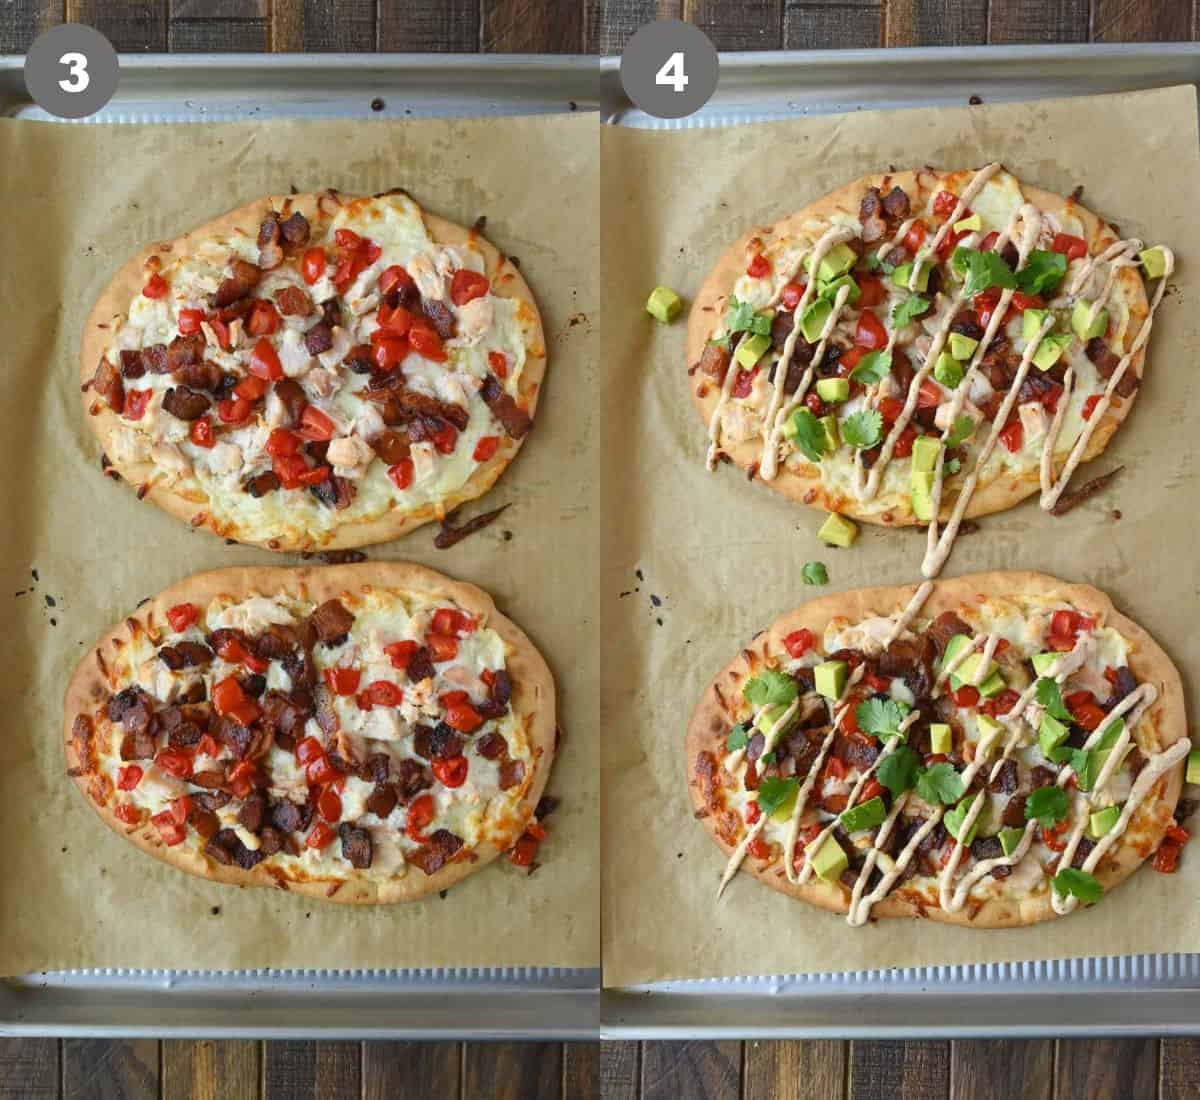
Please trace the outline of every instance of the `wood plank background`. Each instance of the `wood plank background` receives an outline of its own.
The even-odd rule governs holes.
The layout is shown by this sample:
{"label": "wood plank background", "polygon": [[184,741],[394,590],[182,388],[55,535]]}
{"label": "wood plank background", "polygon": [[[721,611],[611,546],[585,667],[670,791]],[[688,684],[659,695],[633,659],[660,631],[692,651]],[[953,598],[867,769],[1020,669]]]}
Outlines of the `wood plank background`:
{"label": "wood plank background", "polygon": [[[1193,1100],[1200,1095],[1200,1042],[1174,1039],[923,1042],[680,1042],[591,1044],[513,1044],[0,1039],[0,1100],[110,1098],[117,1100],[394,1100],[483,1097],[511,1100],[554,1098],[764,1100],[908,1100],[1013,1100]],[[1199,37],[1200,0],[0,0],[0,53],[23,53],[39,31],[64,20],[99,27],[120,51],[411,51],[617,53],[639,25],[672,14],[699,24],[721,50],[778,49],[1076,41],[1184,40]]]}

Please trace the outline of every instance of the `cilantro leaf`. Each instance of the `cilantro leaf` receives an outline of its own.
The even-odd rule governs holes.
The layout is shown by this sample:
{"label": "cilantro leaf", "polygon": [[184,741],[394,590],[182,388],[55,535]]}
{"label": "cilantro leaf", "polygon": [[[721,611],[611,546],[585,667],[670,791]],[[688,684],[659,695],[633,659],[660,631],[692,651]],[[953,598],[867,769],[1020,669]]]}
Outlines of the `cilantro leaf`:
{"label": "cilantro leaf", "polygon": [[766,753],[761,757],[761,762],[765,765],[773,764],[776,763],[776,754],[773,750]]}
{"label": "cilantro leaf", "polygon": [[726,318],[727,329],[731,333],[744,331],[759,335],[769,335],[771,331],[772,318],[769,312],[757,313],[749,302],[731,297]]}
{"label": "cilantro leaf", "polygon": [[965,785],[960,775],[952,765],[946,762],[940,762],[921,770],[917,777],[916,788],[918,796],[926,802],[948,804],[956,802],[961,798],[965,790]]}
{"label": "cilantro leaf", "polygon": [[1033,250],[1028,257],[1025,267],[1016,273],[1017,282],[1020,289],[1029,294],[1041,294],[1055,288],[1067,272],[1067,256],[1055,252],[1043,250]]}
{"label": "cilantro leaf", "polygon": [[877,409],[864,409],[847,418],[840,427],[843,440],[852,446],[862,449],[867,449],[874,446],[881,440],[882,416]]}
{"label": "cilantro leaf", "polygon": [[947,449],[953,448],[961,443],[972,434],[976,426],[974,419],[967,415],[959,415],[955,420],[950,433],[946,438],[945,443]]}
{"label": "cilantro leaf", "polygon": [[930,300],[920,295],[910,295],[894,307],[892,315],[893,325],[898,328],[905,326],[917,317],[925,312],[930,304]]}
{"label": "cilantro leaf", "polygon": [[955,270],[965,276],[964,295],[970,297],[991,287],[1013,288],[1017,287],[1017,278],[1011,269],[998,252],[958,247],[954,253],[952,262]]}
{"label": "cilantro leaf", "polygon": [[786,778],[768,777],[761,780],[757,794],[757,801],[760,809],[764,815],[770,815],[795,794],[799,786],[799,779],[795,777]]}
{"label": "cilantro leaf", "polygon": [[1037,702],[1045,708],[1046,712],[1055,718],[1069,723],[1074,721],[1073,716],[1066,707],[1062,699],[1060,686],[1053,677],[1042,677],[1037,680],[1036,691]]}
{"label": "cilantro leaf", "polygon": [[1104,892],[1103,888],[1092,874],[1072,867],[1065,867],[1052,878],[1052,886],[1055,892],[1062,896],[1073,895],[1086,904],[1092,904],[1100,900]]}
{"label": "cilantro leaf", "polygon": [[913,787],[917,780],[920,770],[920,756],[907,745],[900,745],[880,761],[876,773],[877,780],[890,791],[893,796],[897,796]]}
{"label": "cilantro leaf", "polygon": [[860,729],[877,737],[895,736],[899,735],[899,727],[910,708],[904,704],[889,698],[871,697],[859,703],[855,710],[855,718]]}
{"label": "cilantro leaf", "polygon": [[730,731],[726,739],[726,750],[732,752],[746,747],[748,743],[748,737],[746,727],[744,723],[737,723]]}
{"label": "cilantro leaf", "polygon": [[877,350],[868,353],[861,358],[849,375],[851,380],[867,384],[878,384],[890,371],[892,363],[892,354],[885,350]]}
{"label": "cilantro leaf", "polygon": [[811,410],[803,406],[796,409],[791,415],[786,434],[803,454],[811,461],[819,462],[826,450],[827,440],[825,430]]}
{"label": "cilantro leaf", "polygon": [[1068,798],[1065,790],[1053,784],[1035,789],[1027,798],[1024,809],[1026,820],[1036,819],[1045,828],[1050,828],[1064,819],[1068,812]]}
{"label": "cilantro leaf", "polygon": [[746,682],[742,689],[744,698],[754,706],[771,705],[787,705],[797,698],[799,691],[798,683],[790,676],[775,669],[765,668],[760,674]]}
{"label": "cilantro leaf", "polygon": [[823,562],[817,561],[805,562],[801,572],[803,582],[807,585],[824,585],[829,581],[826,567]]}
{"label": "cilantro leaf", "polygon": [[961,461],[956,457],[949,460],[944,463],[944,472],[945,476],[950,476],[956,474],[961,469]]}

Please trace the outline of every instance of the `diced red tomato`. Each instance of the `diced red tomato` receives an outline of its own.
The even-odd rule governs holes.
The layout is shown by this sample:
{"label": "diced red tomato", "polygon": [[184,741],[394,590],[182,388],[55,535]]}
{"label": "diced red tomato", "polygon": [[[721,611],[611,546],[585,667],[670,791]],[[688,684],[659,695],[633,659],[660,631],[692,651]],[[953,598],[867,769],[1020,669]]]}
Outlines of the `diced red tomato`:
{"label": "diced red tomato", "polygon": [[205,312],[200,309],[184,309],[179,312],[178,328],[181,334],[192,334],[200,331],[201,325],[205,318]]}
{"label": "diced red tomato", "polygon": [[868,349],[880,349],[886,347],[888,340],[887,331],[877,314],[870,309],[866,309],[861,313],[856,325],[854,341],[856,345]]}
{"label": "diced red tomato", "polygon": [[747,847],[747,852],[752,858],[759,859],[767,859],[770,855],[770,847],[760,832],[749,843]]}
{"label": "diced red tomato", "polygon": [[498,379],[506,379],[508,372],[507,358],[503,353],[496,351],[488,351],[488,358],[489,365]]}
{"label": "diced red tomato", "polygon": [[1084,402],[1081,411],[1081,415],[1084,420],[1089,420],[1095,411],[1096,407],[1102,398],[1102,394],[1092,394]]}
{"label": "diced red tomato", "polygon": [[380,292],[384,295],[388,295],[395,289],[410,286],[415,286],[415,282],[405,268],[400,265],[390,265],[381,272],[379,279]]}
{"label": "diced red tomato", "polygon": [[989,251],[993,249],[999,237],[999,231],[991,231],[984,236],[981,242],[980,247],[981,251]]}
{"label": "diced red tomato", "polygon": [[879,400],[877,408],[886,424],[890,426],[898,420],[904,408],[904,402],[894,397],[886,397]]}
{"label": "diced red tomato", "polygon": [[839,367],[838,375],[843,377],[849,375],[859,362],[868,352],[868,348],[855,345],[843,352],[838,360]]}
{"label": "diced red tomato", "polygon": [[845,763],[838,757],[830,755],[827,759],[824,769],[824,776],[836,779],[844,779],[847,773],[847,769]]}
{"label": "diced red tomato", "polygon": [[192,759],[186,752],[168,749],[159,751],[155,757],[155,765],[168,774],[176,778],[184,779],[190,777],[192,770]]}
{"label": "diced red tomato", "polygon": [[803,403],[813,414],[819,418],[825,414],[825,407],[820,397],[814,392],[806,393]]}
{"label": "diced red tomato", "polygon": [[309,736],[302,739],[296,746],[294,754],[298,763],[302,765],[306,765],[326,754],[319,740],[314,737]]}
{"label": "diced red tomato", "polygon": [[795,659],[799,659],[812,648],[816,641],[814,633],[805,627],[786,635],[782,642],[789,655]]}
{"label": "diced red tomato", "polygon": [[884,693],[889,691],[891,686],[891,682],[890,678],[878,675],[873,672],[867,671],[862,678],[862,682],[869,687],[876,693]]}
{"label": "diced red tomato", "polygon": [[1168,839],[1164,839],[1154,856],[1153,865],[1154,870],[1161,873],[1172,873],[1176,871],[1179,854],[1181,849],[1179,845]]}
{"label": "diced red tomato", "polygon": [[246,322],[246,329],[249,335],[262,337],[276,332],[280,323],[280,317],[274,305],[265,299],[260,299],[255,302]]}
{"label": "diced red tomato", "polygon": [[374,705],[385,706],[399,706],[403,701],[403,691],[397,684],[387,680],[376,680],[368,684],[366,691]]}
{"label": "diced red tomato", "polygon": [[875,797],[882,795],[885,789],[879,781],[873,777],[867,781],[860,794],[859,802],[865,802],[870,800]]}
{"label": "diced red tomato", "polygon": [[340,256],[337,261],[332,278],[335,287],[339,292],[343,292],[350,286],[361,271],[368,265],[364,255],[357,253]]}
{"label": "diced red tomato", "polygon": [[1009,451],[1014,453],[1020,450],[1023,445],[1023,425],[1019,418],[1015,418],[1008,423],[1000,433],[999,439]]}
{"label": "diced red tomato", "polygon": [[855,701],[851,700],[849,704],[844,709],[840,723],[840,728],[843,733],[850,735],[860,734],[861,730],[857,721]]}
{"label": "diced red tomato", "polygon": [[460,307],[470,301],[486,295],[490,289],[490,283],[486,276],[465,268],[461,268],[455,272],[451,280],[450,293],[451,298],[455,305]]}
{"label": "diced red tomato", "polygon": [[409,487],[412,483],[414,475],[414,465],[411,458],[404,458],[398,463],[388,467],[387,474],[399,490],[403,490]]}
{"label": "diced red tomato", "polygon": [[755,253],[748,262],[746,270],[748,275],[753,278],[761,278],[769,274],[772,268],[769,260],[761,253]]}
{"label": "diced red tomato", "polygon": [[1190,833],[1177,823],[1173,823],[1166,829],[1166,837],[1175,842],[1181,845],[1186,843],[1190,838]]}
{"label": "diced red tomato", "polygon": [[473,632],[475,628],[475,619],[470,615],[453,608],[439,608],[432,614],[430,627],[432,632],[438,634],[462,636]]}
{"label": "diced red tomato", "polygon": [[423,834],[422,830],[433,821],[435,814],[435,804],[433,798],[430,794],[426,793],[420,795],[410,803],[406,816],[405,831],[407,836],[416,843],[425,843],[429,838]]}
{"label": "diced red tomato", "polygon": [[332,438],[335,430],[335,424],[323,411],[309,404],[304,409],[301,416],[298,434],[303,438],[310,441],[327,441]]}
{"label": "diced red tomato", "polygon": [[151,398],[153,390],[148,389],[136,390],[130,389],[125,392],[125,401],[122,414],[126,420],[136,421],[142,418]]}
{"label": "diced red tomato", "polygon": [[360,250],[363,246],[363,238],[353,231],[348,229],[343,228],[335,230],[335,241],[339,249],[351,252]]}
{"label": "diced red tomato", "polygon": [[789,311],[794,311],[798,305],[803,295],[806,284],[793,281],[784,285],[781,291],[781,301],[785,309]]}
{"label": "diced red tomato", "polygon": [[286,429],[282,428],[275,428],[270,432],[265,445],[266,452],[273,457],[298,454],[302,440]]}
{"label": "diced red tomato", "polygon": [[1051,414],[1055,413],[1057,410],[1058,403],[1064,391],[1062,386],[1057,383],[1051,383],[1050,387],[1040,395],[1038,399],[1046,410]]}
{"label": "diced red tomato", "polygon": [[442,454],[452,454],[456,447],[458,436],[458,430],[450,422],[445,422],[432,434],[433,441],[438,452]]}
{"label": "diced red tomato", "polygon": [[186,824],[181,824],[175,821],[171,809],[169,808],[151,816],[151,820],[158,831],[161,839],[166,846],[175,846],[183,842],[186,836]]}
{"label": "diced red tomato", "polygon": [[357,692],[361,676],[361,670],[338,666],[325,668],[323,675],[327,686],[334,694],[344,696],[352,695]]}
{"label": "diced red tomato", "polygon": [[142,292],[145,297],[153,299],[159,299],[165,296],[168,290],[168,286],[165,280],[158,273],[154,273],[148,279],[143,288]]}
{"label": "diced red tomato", "polygon": [[381,370],[385,371],[390,370],[402,362],[409,352],[409,340],[403,336],[390,334],[386,331],[376,330],[371,336],[372,358],[376,366]]}
{"label": "diced red tomato", "polygon": [[458,648],[458,641],[455,637],[437,634],[430,634],[427,639],[428,645],[432,658],[436,662],[443,662],[452,660],[457,656]]}
{"label": "diced red tomato", "polygon": [[248,402],[252,402],[263,396],[268,388],[268,383],[263,377],[251,375],[240,380],[235,386],[233,391],[236,396]]}
{"label": "diced red tomato", "polygon": [[209,324],[217,338],[219,346],[224,350],[228,351],[232,349],[232,340],[229,325],[214,316],[208,320]]}
{"label": "diced red tomato", "polygon": [[390,659],[393,667],[399,669],[406,669],[410,663],[418,648],[418,644],[410,639],[387,644],[383,648],[384,652]]}
{"label": "diced red tomato", "polygon": [[[958,196],[950,192],[942,190],[935,195],[933,203],[933,211],[936,216],[947,217],[952,214],[958,203]],[[969,216],[964,210],[964,217]]]}
{"label": "diced red tomato", "polygon": [[911,425],[907,425],[898,437],[893,450],[894,457],[899,458],[910,457],[917,434],[916,429]]}
{"label": "diced red tomato", "polygon": [[485,462],[490,460],[495,454],[498,448],[500,440],[499,436],[492,435],[482,437],[478,440],[472,456],[476,462]]}
{"label": "diced red tomato", "polygon": [[945,233],[936,249],[936,253],[939,258],[944,260],[946,257],[950,256],[961,240],[968,235],[966,231],[958,232],[950,228]]}
{"label": "diced red tomato", "polygon": [[967,708],[974,706],[979,702],[980,694],[978,690],[975,686],[968,684],[964,684],[952,692],[952,697],[956,706]]}
{"label": "diced red tomato", "polygon": [[331,786],[325,786],[317,797],[317,813],[329,823],[337,823],[341,819],[343,807],[341,798],[335,788]]}
{"label": "diced red tomato", "polygon": [[211,449],[215,444],[212,428],[212,422],[210,417],[205,416],[192,421],[189,430],[189,435],[192,443],[198,446]]}
{"label": "diced red tomato", "polygon": [[171,627],[175,632],[182,632],[198,619],[199,611],[195,604],[184,602],[171,607],[166,611],[166,616]]}
{"label": "diced red tomato", "polygon": [[882,282],[877,276],[865,272],[855,274],[855,279],[859,286],[860,292],[860,298],[856,304],[861,308],[865,308],[881,304],[886,300],[887,294]]}
{"label": "diced red tomato", "polygon": [[139,808],[132,804],[127,802],[117,803],[114,812],[115,816],[124,823],[130,825],[136,825],[140,823],[142,816],[142,812]]}
{"label": "diced red tomato", "polygon": [[1045,309],[1045,304],[1042,298],[1038,294],[1030,295],[1016,289],[1011,296],[1011,309],[1017,312],[1022,312],[1027,309]]}
{"label": "diced red tomato", "polygon": [[241,423],[248,419],[252,411],[252,401],[240,396],[236,397],[223,399],[218,403],[218,417],[224,423]]}
{"label": "diced red tomato", "polygon": [[1067,833],[1071,824],[1069,817],[1051,827],[1039,826],[1040,833],[1042,842],[1053,851],[1061,852],[1067,847]]}
{"label": "diced red tomato", "polygon": [[903,237],[904,247],[915,256],[926,239],[927,229],[923,221],[917,219]]}
{"label": "diced red tomato", "polygon": [[201,738],[196,747],[196,756],[205,755],[216,758],[220,751],[220,747],[212,735],[205,733]]}
{"label": "diced red tomato", "polygon": [[316,850],[321,850],[325,848],[334,840],[336,833],[330,826],[323,821],[318,821],[313,827],[305,840],[306,847]]}
{"label": "diced red tomato", "polygon": [[734,398],[747,398],[751,393],[753,382],[759,371],[757,366],[748,371],[739,368],[731,392]]}
{"label": "diced red tomato", "polygon": [[251,352],[248,368],[251,374],[262,380],[277,381],[285,376],[278,356],[271,342],[264,336],[256,342]]}
{"label": "diced red tomato", "polygon": [[315,284],[323,275],[327,266],[327,258],[323,248],[313,247],[306,250],[301,260],[301,271],[304,281],[310,285]]}
{"label": "diced red tomato", "polygon": [[239,761],[230,769],[229,776],[230,787],[235,795],[240,798],[245,798],[257,786],[261,785],[261,777],[256,765],[252,760],[243,759]]}
{"label": "diced red tomato", "polygon": [[745,817],[747,823],[753,825],[761,818],[761,809],[756,800],[752,800],[747,803]]}
{"label": "diced red tomato", "polygon": [[1084,257],[1088,254],[1088,247],[1086,242],[1083,238],[1063,233],[1059,233],[1054,236],[1051,245],[1051,250],[1066,256],[1069,261]]}
{"label": "diced red tomato", "polygon": [[224,716],[248,700],[236,676],[231,675],[217,682],[212,689],[211,697],[214,708],[218,714]]}
{"label": "diced red tomato", "polygon": [[317,786],[332,782],[340,777],[342,773],[334,766],[327,755],[322,755],[309,763],[305,768],[306,780],[309,786]]}
{"label": "diced red tomato", "polygon": [[1094,731],[1105,721],[1106,715],[1104,711],[1095,700],[1093,695],[1089,692],[1076,692],[1066,697],[1065,701],[1074,718],[1076,724],[1088,731]]}
{"label": "diced red tomato", "polygon": [[533,864],[538,849],[538,840],[527,830],[518,840],[508,854],[509,862],[516,866],[528,867]]}
{"label": "diced red tomato", "polygon": [[442,693],[438,698],[439,704],[445,708],[470,700],[467,692],[463,690],[454,690]]}
{"label": "diced red tomato", "polygon": [[475,708],[468,703],[457,703],[447,708],[445,716],[446,723],[455,729],[465,733],[471,733],[482,724],[482,717]]}
{"label": "diced red tomato", "polygon": [[137,787],[143,776],[143,769],[135,764],[119,767],[117,787],[123,791],[131,790]]}
{"label": "diced red tomato", "polygon": [[378,309],[377,320],[380,327],[371,334],[373,340],[383,330],[401,336],[406,335],[411,327],[414,314],[402,305],[391,307],[385,304]]}
{"label": "diced red tomato", "polygon": [[935,408],[941,403],[943,392],[939,385],[933,380],[927,377],[923,379],[919,387],[917,404],[919,408]]}
{"label": "diced red tomato", "polygon": [[447,355],[443,347],[441,338],[430,323],[420,318],[415,318],[409,333],[409,341],[413,351],[431,361],[442,362],[447,360]]}
{"label": "diced red tomato", "polygon": [[981,705],[979,709],[983,713],[993,717],[1008,713],[1019,700],[1018,693],[1010,689],[1005,689]]}
{"label": "diced red tomato", "polygon": [[458,788],[466,781],[469,765],[465,756],[458,755],[453,757],[433,760],[431,766],[434,776],[445,786],[451,788]]}

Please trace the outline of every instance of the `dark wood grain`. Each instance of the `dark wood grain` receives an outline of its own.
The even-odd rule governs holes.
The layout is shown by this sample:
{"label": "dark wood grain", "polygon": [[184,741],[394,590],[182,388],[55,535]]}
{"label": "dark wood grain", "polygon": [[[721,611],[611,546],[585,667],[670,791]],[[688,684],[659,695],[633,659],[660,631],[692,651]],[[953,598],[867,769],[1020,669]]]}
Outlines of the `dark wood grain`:
{"label": "dark wood grain", "polygon": [[1087,41],[1089,33],[1089,0],[1004,0],[989,4],[988,42],[995,44],[1012,43],[1060,42]]}
{"label": "dark wood grain", "polygon": [[583,13],[582,0],[571,0],[565,4],[557,0],[486,0],[482,9],[480,48],[488,52],[519,52],[580,53],[583,48]]}
{"label": "dark wood grain", "polygon": [[1154,1097],[1157,1086],[1158,1041],[1154,1039],[1088,1039],[1084,1040],[1058,1040],[1054,1100],[1129,1100]]}
{"label": "dark wood grain", "polygon": [[1023,1100],[1051,1100],[1053,1093],[1054,1040],[969,1040],[953,1042],[951,1046],[951,1100],[1007,1100],[1012,1097],[1019,1097]]}
{"label": "dark wood grain", "polygon": [[1200,1092],[1200,1039],[1163,1038],[1160,1043],[1160,1067],[1158,1100],[1193,1100]]}
{"label": "dark wood grain", "polygon": [[683,0],[586,0],[597,7],[598,35],[598,52],[602,54],[620,54],[631,36],[643,25],[656,19],[684,17]]}
{"label": "dark wood grain", "polygon": [[863,48],[878,47],[881,43],[883,10],[878,3],[814,3],[808,2],[788,2],[785,8],[781,45],[786,49],[846,48]]}
{"label": "dark wood grain", "polygon": [[783,0],[745,0],[741,3],[731,3],[727,0],[684,0],[684,17],[701,28],[719,50],[777,50],[782,44]]}
{"label": "dark wood grain", "polygon": [[263,19],[218,20],[204,19],[178,19],[172,18],[168,28],[169,46],[172,52],[261,52],[269,49],[269,29],[267,21]]}
{"label": "dark wood grain", "polygon": [[1159,0],[1092,0],[1091,35],[1093,40],[1113,42],[1186,40],[1192,36],[1193,4],[1186,0],[1164,3]]}
{"label": "dark wood grain", "polygon": [[471,1043],[464,1048],[463,1097],[487,1097],[491,1100],[558,1100],[562,1091],[562,1045],[557,1043]]}
{"label": "dark wood grain", "polygon": [[884,46],[946,45],[965,45],[984,44],[987,39],[987,22],[988,0],[887,0],[884,33]]}
{"label": "dark wood grain", "polygon": [[471,52],[479,49],[480,20],[480,0],[409,0],[404,3],[384,2],[380,9],[378,35],[379,49],[386,51],[450,52]]}
{"label": "dark wood grain", "polygon": [[60,1065],[58,1040],[42,1038],[14,1039],[0,1039],[0,1100],[58,1100],[60,1093]]}
{"label": "dark wood grain", "polygon": [[258,1100],[260,1093],[261,1065],[261,1044],[251,1040],[167,1040],[162,1043],[161,1059],[162,1073],[162,1100]]}
{"label": "dark wood grain", "polygon": [[640,1093],[641,1083],[640,1065],[642,1044],[634,1041],[602,1041],[600,1056],[600,1075],[603,1100],[636,1100]]}
{"label": "dark wood grain", "polygon": [[739,1097],[741,1080],[741,1044],[736,1041],[670,1041],[645,1044],[642,1051],[641,1080],[641,1097],[645,1100],[735,1100]]}
{"label": "dark wood grain", "polygon": [[414,1042],[366,1042],[363,1051],[363,1100],[423,1100],[430,1097],[459,1097],[461,1088],[462,1044],[455,1042],[432,1043]]}
{"label": "dark wood grain", "polygon": [[851,1046],[847,1097],[856,1100],[945,1100],[949,1095],[950,1057],[949,1043],[938,1041],[856,1041]]}
{"label": "dark wood grain", "polygon": [[565,1100],[598,1100],[601,1096],[599,1042],[566,1043],[563,1048],[563,1062],[562,1095]]}
{"label": "dark wood grain", "polygon": [[64,1039],[62,1049],[62,1100],[157,1100],[160,1082],[159,1043],[152,1039],[124,1040],[102,1039]]}
{"label": "dark wood grain", "polygon": [[848,1043],[838,1040],[808,1041],[746,1042],[743,1057],[742,1100],[826,1100],[843,1097],[846,1077]]}
{"label": "dark wood grain", "polygon": [[323,1042],[282,1041],[266,1043],[263,1078],[263,1100],[361,1100],[361,1044],[353,1042]]}
{"label": "dark wood grain", "polygon": [[118,52],[165,51],[168,44],[167,26],[168,22],[167,0],[124,0],[120,2],[107,2],[103,0],[65,0],[63,21],[88,24],[95,27],[106,36]]}

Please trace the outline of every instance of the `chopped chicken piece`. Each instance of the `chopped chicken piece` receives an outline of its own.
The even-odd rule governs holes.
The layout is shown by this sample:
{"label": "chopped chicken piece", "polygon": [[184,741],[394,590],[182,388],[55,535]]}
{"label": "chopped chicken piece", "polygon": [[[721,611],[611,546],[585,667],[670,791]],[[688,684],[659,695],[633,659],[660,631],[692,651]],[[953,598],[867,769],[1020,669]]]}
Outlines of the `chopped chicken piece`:
{"label": "chopped chicken piece", "polygon": [[333,465],[335,476],[357,479],[365,475],[367,468],[375,455],[372,448],[358,436],[351,435],[331,440],[326,453],[327,461]]}
{"label": "chopped chicken piece", "polygon": [[331,370],[335,368],[344,360],[352,345],[352,341],[348,332],[340,326],[335,326],[332,330],[333,345],[326,351],[319,354],[318,358],[323,366]]}
{"label": "chopped chicken piece", "polygon": [[1049,423],[1048,415],[1041,403],[1036,401],[1023,403],[1017,407],[1023,429],[1024,441],[1028,443],[1044,437],[1047,431]]}
{"label": "chopped chicken piece", "polygon": [[407,268],[423,298],[440,301],[445,298],[445,281],[435,268],[428,255],[419,253],[412,258]]}
{"label": "chopped chicken piece", "polygon": [[431,476],[434,472],[436,460],[436,449],[433,443],[424,441],[412,444],[410,453],[414,466],[414,480],[420,482]]}
{"label": "chopped chicken piece", "polygon": [[224,442],[219,442],[209,451],[208,458],[210,468],[217,474],[230,474],[242,469],[243,457],[241,448],[235,444]]}
{"label": "chopped chicken piece", "polygon": [[459,308],[459,317],[457,341],[465,346],[472,346],[478,343],[492,326],[494,318],[494,305],[492,296],[488,294],[471,300]]}
{"label": "chopped chicken piece", "polygon": [[160,469],[173,481],[189,475],[192,471],[191,463],[176,444],[159,442],[152,447],[150,454],[156,466]]}
{"label": "chopped chicken piece", "polygon": [[303,383],[306,389],[317,398],[329,398],[340,388],[342,380],[336,372],[323,367],[318,367],[309,371],[305,377]]}
{"label": "chopped chicken piece", "polygon": [[150,443],[146,434],[133,428],[121,425],[114,429],[110,437],[111,458],[121,466],[128,466],[146,462],[150,457]]}
{"label": "chopped chicken piece", "polygon": [[296,378],[304,375],[312,368],[314,360],[305,347],[303,336],[298,330],[289,328],[283,331],[278,350],[281,365],[285,375],[291,378]]}

